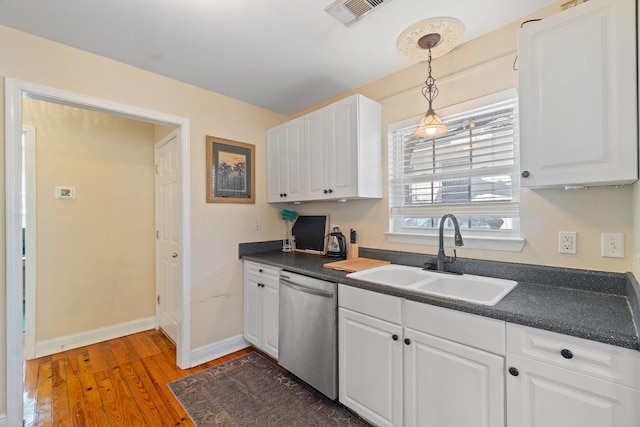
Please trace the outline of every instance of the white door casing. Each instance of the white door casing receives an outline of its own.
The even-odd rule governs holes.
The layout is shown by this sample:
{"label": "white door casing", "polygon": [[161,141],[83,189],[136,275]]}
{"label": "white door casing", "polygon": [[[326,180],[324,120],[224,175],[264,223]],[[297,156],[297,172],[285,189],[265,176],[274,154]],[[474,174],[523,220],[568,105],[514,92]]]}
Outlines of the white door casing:
{"label": "white door casing", "polygon": [[36,280],[36,129],[32,126],[22,125],[24,139],[24,170],[26,197],[24,201],[26,205],[25,255],[24,266],[24,278],[25,284],[24,297],[26,302],[25,311],[24,357],[29,360],[37,357],[36,352]]}
{"label": "white door casing", "polygon": [[156,290],[157,300],[156,315],[158,326],[176,343],[179,318],[180,282],[182,266],[182,258],[179,252],[180,225],[179,220],[179,201],[180,197],[177,130],[157,143],[154,148],[155,162],[156,245]]}
{"label": "white door casing", "polygon": [[190,264],[190,201],[190,120],[185,118],[58,89],[10,78],[5,78],[5,210],[5,239],[6,327],[6,384],[7,426],[22,425],[23,413],[22,390],[22,369],[23,359],[22,336],[22,263],[21,194],[22,152],[21,148],[22,128],[22,97],[27,96],[46,101],[104,112],[166,126],[177,126],[179,131],[178,147],[181,182],[179,206],[179,220],[182,233],[180,240],[180,253],[184,267],[181,272],[180,313],[181,318],[178,324],[176,346],[177,365],[183,369],[191,367],[190,298],[191,271]]}

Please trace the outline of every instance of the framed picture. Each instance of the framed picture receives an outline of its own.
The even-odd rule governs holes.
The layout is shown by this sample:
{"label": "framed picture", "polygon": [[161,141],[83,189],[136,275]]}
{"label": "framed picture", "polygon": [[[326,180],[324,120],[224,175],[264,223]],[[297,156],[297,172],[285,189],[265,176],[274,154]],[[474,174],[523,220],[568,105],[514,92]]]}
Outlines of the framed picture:
{"label": "framed picture", "polygon": [[206,185],[207,190],[206,201],[210,203],[255,203],[255,146],[250,144],[225,139],[211,136],[206,136],[206,168],[207,172]]}

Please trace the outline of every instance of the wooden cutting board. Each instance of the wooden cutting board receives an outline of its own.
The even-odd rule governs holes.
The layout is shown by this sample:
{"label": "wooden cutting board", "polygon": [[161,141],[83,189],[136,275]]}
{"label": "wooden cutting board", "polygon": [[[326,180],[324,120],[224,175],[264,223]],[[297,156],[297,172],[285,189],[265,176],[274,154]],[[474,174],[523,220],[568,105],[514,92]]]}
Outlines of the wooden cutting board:
{"label": "wooden cutting board", "polygon": [[365,258],[353,258],[329,263],[325,263],[323,266],[326,268],[344,271],[349,272],[355,272],[364,270],[385,265],[391,263],[388,261]]}

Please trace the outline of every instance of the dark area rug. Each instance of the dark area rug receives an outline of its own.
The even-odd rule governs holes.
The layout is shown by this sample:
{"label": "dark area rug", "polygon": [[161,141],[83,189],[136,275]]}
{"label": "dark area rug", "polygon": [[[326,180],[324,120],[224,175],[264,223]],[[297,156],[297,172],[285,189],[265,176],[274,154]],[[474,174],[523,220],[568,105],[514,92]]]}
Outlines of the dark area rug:
{"label": "dark area rug", "polygon": [[168,386],[194,422],[198,427],[221,426],[366,426],[338,403],[333,402],[280,367],[274,364],[257,353],[253,352],[170,383]]}

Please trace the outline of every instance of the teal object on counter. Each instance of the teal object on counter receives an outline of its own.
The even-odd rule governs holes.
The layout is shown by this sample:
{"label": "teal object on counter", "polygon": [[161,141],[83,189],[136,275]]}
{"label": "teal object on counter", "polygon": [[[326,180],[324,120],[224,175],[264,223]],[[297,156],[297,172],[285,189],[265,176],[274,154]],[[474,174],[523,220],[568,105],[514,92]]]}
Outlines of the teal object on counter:
{"label": "teal object on counter", "polygon": [[285,209],[281,211],[281,216],[282,220],[284,220],[293,221],[297,216],[297,212]]}

